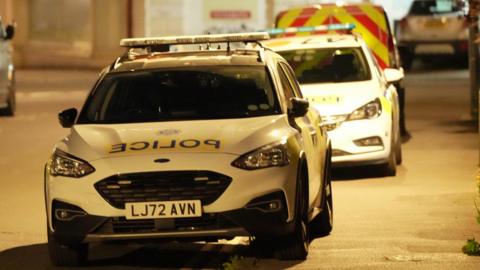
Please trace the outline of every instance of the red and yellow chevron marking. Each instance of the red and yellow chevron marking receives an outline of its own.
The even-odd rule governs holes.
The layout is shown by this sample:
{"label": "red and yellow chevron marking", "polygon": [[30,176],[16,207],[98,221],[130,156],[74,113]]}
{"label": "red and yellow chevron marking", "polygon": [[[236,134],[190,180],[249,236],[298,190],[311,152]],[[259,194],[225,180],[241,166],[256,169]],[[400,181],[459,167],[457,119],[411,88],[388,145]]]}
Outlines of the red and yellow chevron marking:
{"label": "red and yellow chevron marking", "polygon": [[[388,23],[385,18],[383,8],[372,4],[350,4],[341,6],[333,4],[327,4],[329,5],[313,6],[302,8],[294,8],[287,11],[280,15],[281,17],[277,19],[277,27],[281,28],[305,26],[313,26],[338,23],[353,23],[356,25],[355,32],[360,34],[372,51],[382,69],[388,67],[390,63],[389,59],[388,42]],[[304,33],[296,35],[309,35]]]}

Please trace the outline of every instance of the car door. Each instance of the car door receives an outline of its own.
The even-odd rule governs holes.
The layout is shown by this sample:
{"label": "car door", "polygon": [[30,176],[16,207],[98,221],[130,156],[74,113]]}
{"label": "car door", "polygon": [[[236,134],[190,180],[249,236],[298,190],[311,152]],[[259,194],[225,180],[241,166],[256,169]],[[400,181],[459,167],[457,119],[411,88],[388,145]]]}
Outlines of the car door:
{"label": "car door", "polygon": [[[304,142],[304,151],[307,158],[307,162],[309,173],[309,203],[311,205],[319,194],[318,192],[322,183],[322,179],[326,148],[324,133],[320,126],[320,117],[317,111],[311,107],[310,107],[306,115],[302,117],[295,118],[294,120],[300,131]],[[288,103],[288,106],[291,107],[290,98],[296,97],[299,98],[303,98],[296,78],[288,63],[280,61],[277,68],[281,78],[284,93]]]}

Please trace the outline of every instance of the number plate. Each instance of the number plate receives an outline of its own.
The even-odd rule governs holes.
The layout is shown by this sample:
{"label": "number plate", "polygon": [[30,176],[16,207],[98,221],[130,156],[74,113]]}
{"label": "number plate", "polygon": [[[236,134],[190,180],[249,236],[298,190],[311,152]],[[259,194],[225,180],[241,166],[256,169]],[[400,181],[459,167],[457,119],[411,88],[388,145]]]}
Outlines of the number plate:
{"label": "number plate", "polygon": [[437,20],[433,19],[435,20],[427,20],[425,23],[425,27],[430,28],[439,28],[444,27],[445,24],[444,23],[442,20]]}
{"label": "number plate", "polygon": [[125,203],[125,215],[126,219],[144,219],[171,218],[194,217],[200,217],[202,213],[201,204],[200,200],[187,200],[183,201],[169,201],[151,202],[147,202]]}

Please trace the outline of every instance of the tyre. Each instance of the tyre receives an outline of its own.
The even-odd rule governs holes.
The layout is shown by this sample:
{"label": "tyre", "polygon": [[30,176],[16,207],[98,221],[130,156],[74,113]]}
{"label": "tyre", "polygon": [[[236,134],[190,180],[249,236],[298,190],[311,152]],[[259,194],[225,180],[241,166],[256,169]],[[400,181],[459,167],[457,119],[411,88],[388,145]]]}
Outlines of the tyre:
{"label": "tyre", "polygon": [[300,183],[296,195],[295,227],[293,234],[287,236],[278,243],[279,244],[274,256],[281,260],[305,260],[308,254],[309,244],[310,242],[308,228],[308,193],[305,187],[305,181],[309,181],[306,176],[306,167],[299,172],[299,178]]}
{"label": "tyre", "polygon": [[82,243],[75,245],[63,245],[57,242],[54,238],[49,229],[47,229],[48,239],[48,249],[51,263],[55,266],[66,266],[71,267],[76,266],[80,266],[85,264],[88,254],[88,244]]}
{"label": "tyre", "polygon": [[397,155],[396,145],[394,141],[393,140],[393,136],[390,137],[392,137],[391,142],[391,146],[389,154],[387,163],[383,164],[382,167],[383,175],[388,176],[395,176],[396,174],[396,169],[397,163],[396,159]]}
{"label": "tyre", "polygon": [[403,158],[402,151],[401,140],[400,133],[397,138],[396,149],[396,164],[398,165],[402,164]]}
{"label": "tyre", "polygon": [[315,217],[309,224],[311,238],[320,237],[329,235],[333,227],[333,197],[331,183],[331,158],[330,153],[326,162],[325,169],[324,182],[321,206],[323,211]]}
{"label": "tyre", "polygon": [[414,53],[412,48],[404,47],[399,47],[399,51],[400,57],[402,63],[402,67],[407,71],[411,70],[413,64],[414,58]]}
{"label": "tyre", "polygon": [[15,112],[16,103],[14,91],[10,96],[7,102],[7,107],[1,110],[0,109],[0,114],[2,115],[9,116],[13,116]]}
{"label": "tyre", "polygon": [[13,97],[9,100],[8,104],[7,109],[6,107],[5,114],[8,116],[13,116],[15,112],[15,106],[16,106],[15,102],[15,98]]}

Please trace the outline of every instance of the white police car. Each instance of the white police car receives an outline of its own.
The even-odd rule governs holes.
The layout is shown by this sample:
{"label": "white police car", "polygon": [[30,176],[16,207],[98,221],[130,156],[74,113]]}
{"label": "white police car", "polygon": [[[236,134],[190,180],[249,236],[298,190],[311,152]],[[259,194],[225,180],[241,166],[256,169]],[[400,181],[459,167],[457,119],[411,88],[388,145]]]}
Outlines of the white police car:
{"label": "white police car", "polygon": [[[51,261],[56,265],[79,265],[87,258],[88,243],[99,240],[218,239],[240,236],[253,236],[272,247],[280,259],[305,259],[308,252],[309,236],[313,234],[328,234],[332,227],[332,196],[330,180],[330,144],[326,132],[322,130],[318,113],[303,99],[293,72],[286,61],[273,51],[263,49],[232,48],[235,42],[258,42],[269,37],[266,33],[132,39],[121,40],[121,45],[129,48],[128,52],[103,71],[80,112],[72,108],[59,113],[59,119],[63,127],[70,128],[70,134],[55,145],[54,152],[45,167],[45,191],[48,222],[48,244]],[[169,46],[196,44],[195,51],[171,51]]]}
{"label": "white police car", "polygon": [[[401,163],[401,142],[399,132],[399,118],[398,99],[396,90],[392,83],[400,80],[403,76],[403,72],[395,69],[386,69],[382,72],[364,41],[358,36],[346,33],[325,33],[318,35],[297,36],[272,39],[262,43],[271,48],[283,56],[291,65],[301,85],[303,95],[319,110],[332,142],[332,162],[334,166],[351,166],[377,164],[382,164],[384,175],[396,175],[396,165]],[[270,29],[275,33],[292,33],[308,31],[317,31],[350,30],[355,26],[348,24],[324,26],[282,29]]]}

